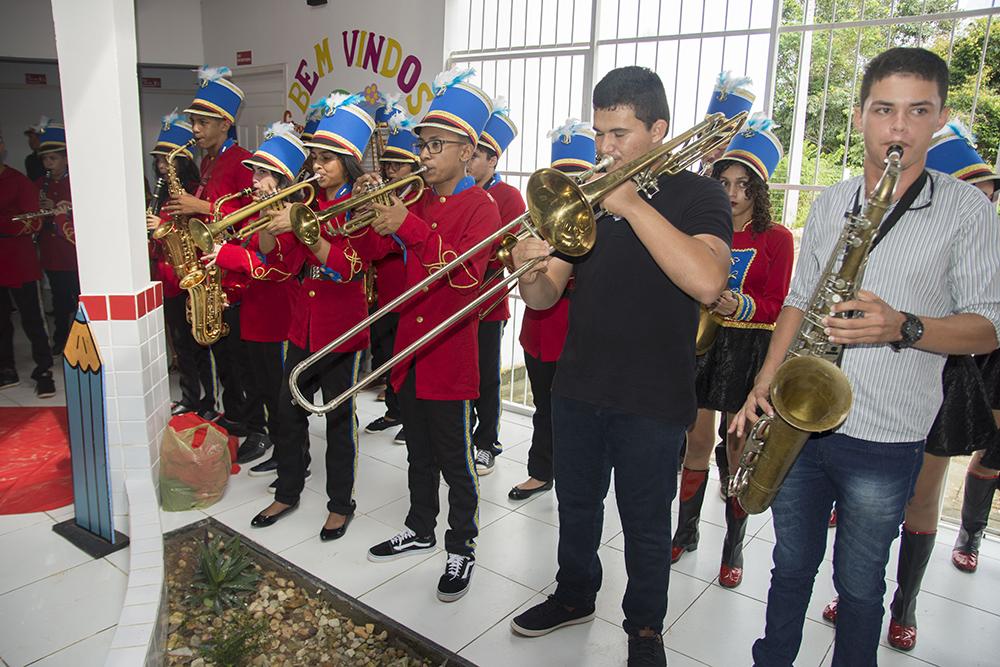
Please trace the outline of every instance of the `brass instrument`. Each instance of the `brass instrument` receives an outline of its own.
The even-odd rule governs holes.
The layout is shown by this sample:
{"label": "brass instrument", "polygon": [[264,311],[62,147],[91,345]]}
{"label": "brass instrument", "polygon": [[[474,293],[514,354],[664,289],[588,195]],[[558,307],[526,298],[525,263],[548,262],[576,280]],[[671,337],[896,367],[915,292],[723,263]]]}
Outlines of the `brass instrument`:
{"label": "brass instrument", "polygon": [[699,319],[695,345],[695,352],[696,356],[700,356],[708,352],[717,337],[721,323],[721,319],[715,314],[711,312],[707,306],[701,304],[699,312]]}
{"label": "brass instrument", "polygon": [[[423,178],[419,175],[426,169],[421,167],[402,179],[368,189],[317,213],[307,205],[299,203],[293,204],[289,213],[293,232],[302,243],[308,246],[314,245],[319,241],[321,227],[340,215],[360,208],[373,202],[388,203],[390,195],[399,192],[404,195],[403,204],[409,207],[420,198],[424,188]],[[345,236],[353,234],[374,222],[378,214],[373,211],[361,211],[349,219],[343,227],[335,230],[335,234]],[[413,185],[413,190],[406,192]]]}
{"label": "brass instrument", "polygon": [[528,213],[510,221],[432,273],[297,365],[290,373],[289,383],[293,400],[306,410],[315,414],[325,414],[335,409],[388,372],[394,366],[420,349],[506,288],[509,282],[515,282],[546,257],[534,258],[494,285],[395,355],[372,373],[325,404],[315,406],[303,395],[298,380],[304,372],[332,351],[422,291],[425,287],[449,274],[451,270],[478,254],[488,250],[501,238],[524,224],[531,234],[541,237],[558,251],[569,256],[581,256],[592,250],[596,237],[596,219],[594,206],[615,189],[628,180],[635,179],[639,188],[648,193],[656,191],[656,181],[661,175],[678,173],[704,154],[728,142],[742,124],[745,113],[728,120],[718,112],[689,130],[608,174],[582,185],[572,176],[550,168],[538,170],[530,177],[527,189]]}
{"label": "brass instrument", "polygon": [[[61,214],[63,211],[57,208],[50,208],[22,214],[11,217],[11,222],[25,222],[34,219],[52,217]],[[66,212],[73,210],[71,205],[66,208]]]}
{"label": "brass instrument", "polygon": [[314,176],[306,180],[295,183],[283,189],[266,196],[227,215],[221,216],[219,211],[222,203],[231,199],[246,196],[254,193],[251,187],[221,198],[216,202],[212,223],[206,223],[197,219],[189,221],[189,231],[199,249],[207,253],[212,251],[217,238],[221,240],[232,238],[242,241],[256,233],[271,221],[272,214],[261,215],[258,219],[236,231],[231,231],[237,224],[263,210],[273,207],[302,190],[309,190],[304,203],[307,207],[315,198],[315,188],[312,182],[318,178]]}
{"label": "brass instrument", "polygon": [[736,496],[744,509],[751,514],[761,513],[770,506],[788,472],[811,434],[831,430],[843,423],[850,411],[853,395],[848,379],[839,366],[843,347],[830,343],[821,320],[830,314],[832,305],[855,299],[860,286],[871,248],[882,220],[891,203],[901,171],[902,148],[894,145],[889,147],[885,169],[859,215],[850,215],[838,240],[810,300],[809,308],[782,364],[778,368],[770,386],[770,400],[775,412],[774,417],[763,416],[750,430],[739,467],[730,484],[730,495]]}

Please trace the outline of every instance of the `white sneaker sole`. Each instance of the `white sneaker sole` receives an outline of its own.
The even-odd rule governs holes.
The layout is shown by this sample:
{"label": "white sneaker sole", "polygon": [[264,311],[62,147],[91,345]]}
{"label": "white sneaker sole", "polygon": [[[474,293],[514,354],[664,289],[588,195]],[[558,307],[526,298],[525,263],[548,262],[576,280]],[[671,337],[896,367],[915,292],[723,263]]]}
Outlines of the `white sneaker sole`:
{"label": "white sneaker sole", "polygon": [[478,476],[482,477],[490,474],[494,471],[494,467],[484,468],[480,468],[478,465],[476,469]]}
{"label": "white sneaker sole", "polygon": [[590,614],[579,618],[569,620],[557,625],[545,629],[535,630],[523,628],[516,623],[513,618],[510,624],[511,630],[516,634],[527,637],[538,637],[543,636],[561,628],[573,625],[586,623],[592,621],[595,617],[595,611]]}
{"label": "white sneaker sole", "polygon": [[410,556],[433,552],[436,548],[436,543],[425,547],[412,548],[405,551],[386,556],[375,555],[369,550],[367,554],[367,559],[371,562],[387,562]]}
{"label": "white sneaker sole", "polygon": [[260,477],[277,476],[277,468],[269,471],[263,472],[259,471],[255,472],[252,468],[247,472],[248,477]]}
{"label": "white sneaker sole", "polygon": [[468,591],[471,586],[471,574],[469,580],[463,589],[454,593],[445,593],[440,590],[437,591],[437,597],[439,601],[447,603],[456,601],[463,597]]}

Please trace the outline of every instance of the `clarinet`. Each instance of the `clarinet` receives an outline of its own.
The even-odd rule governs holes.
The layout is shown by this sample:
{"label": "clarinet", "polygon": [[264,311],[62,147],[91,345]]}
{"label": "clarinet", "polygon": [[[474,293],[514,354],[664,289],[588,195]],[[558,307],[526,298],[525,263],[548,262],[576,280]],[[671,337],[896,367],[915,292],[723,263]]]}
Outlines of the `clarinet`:
{"label": "clarinet", "polygon": [[166,179],[161,176],[158,179],[147,209],[147,215],[159,215],[165,198],[166,190]]}

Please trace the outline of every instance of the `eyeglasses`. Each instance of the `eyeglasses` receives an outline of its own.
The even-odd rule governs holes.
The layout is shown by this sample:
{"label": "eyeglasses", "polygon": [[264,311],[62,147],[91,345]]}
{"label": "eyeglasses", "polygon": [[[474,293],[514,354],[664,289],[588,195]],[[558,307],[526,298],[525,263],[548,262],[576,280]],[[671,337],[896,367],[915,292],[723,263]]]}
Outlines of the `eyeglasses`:
{"label": "eyeglasses", "polygon": [[441,153],[445,144],[463,144],[467,142],[438,139],[433,139],[426,142],[422,141],[415,142],[413,145],[414,152],[420,155],[425,149],[432,155]]}

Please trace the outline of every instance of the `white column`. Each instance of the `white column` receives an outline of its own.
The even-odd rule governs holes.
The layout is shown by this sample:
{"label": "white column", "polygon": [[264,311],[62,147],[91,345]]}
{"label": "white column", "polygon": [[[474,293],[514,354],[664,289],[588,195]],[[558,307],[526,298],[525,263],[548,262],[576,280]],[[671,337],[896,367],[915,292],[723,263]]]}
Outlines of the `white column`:
{"label": "white column", "polygon": [[105,400],[114,510],[118,529],[127,530],[126,480],[153,483],[157,481],[159,443],[170,410],[162,310],[162,286],[150,281],[145,218],[134,7],[132,0],[51,0],[54,20],[70,172],[82,302],[86,306],[105,372]]}

